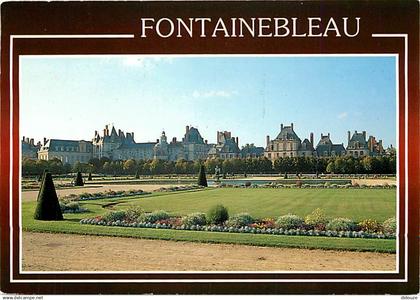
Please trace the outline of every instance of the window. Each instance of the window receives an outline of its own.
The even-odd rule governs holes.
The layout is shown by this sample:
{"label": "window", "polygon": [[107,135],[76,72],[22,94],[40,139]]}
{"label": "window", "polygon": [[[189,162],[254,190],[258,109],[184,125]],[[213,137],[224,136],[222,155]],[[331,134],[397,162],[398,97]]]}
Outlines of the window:
{"label": "window", "polygon": [[360,155],[363,156],[363,151],[360,151]]}

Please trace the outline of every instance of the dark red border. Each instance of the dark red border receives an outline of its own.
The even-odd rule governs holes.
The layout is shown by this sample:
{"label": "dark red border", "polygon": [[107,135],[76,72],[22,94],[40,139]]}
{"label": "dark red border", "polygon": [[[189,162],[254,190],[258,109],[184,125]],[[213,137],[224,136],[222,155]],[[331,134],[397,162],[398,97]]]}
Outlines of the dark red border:
{"label": "dark red border", "polygon": [[[7,2],[2,4],[1,77],[2,98],[1,105],[1,165],[0,169],[1,199],[1,289],[6,292],[37,293],[154,293],[273,294],[287,293],[306,294],[340,293],[347,294],[409,294],[418,292],[418,238],[419,154],[418,48],[418,3],[414,1],[398,2],[381,1],[363,2],[310,1],[306,2],[237,2],[28,2]],[[400,38],[372,38],[371,33],[409,33],[409,39],[409,85],[408,148],[408,178],[404,178],[404,152],[400,149],[401,182],[408,180],[409,210],[409,283],[347,283],[343,282],[311,283],[307,282],[291,283],[129,283],[50,283],[10,283],[9,248],[9,206],[10,142],[16,150],[19,146],[18,93],[18,54],[75,54],[140,53],[195,53],[199,54],[216,53],[256,53],[400,53],[400,78],[400,145],[404,145],[404,40]],[[139,17],[187,17],[191,16],[222,17],[263,17],[280,16],[304,18],[308,16],[337,17],[362,17],[360,36],[352,39],[344,38],[227,39],[223,38],[209,39],[162,39],[154,37],[139,39]],[[25,275],[16,273],[12,276],[16,279],[59,278],[89,279],[104,278],[163,278],[184,279],[215,278],[221,279],[292,278],[300,279],[311,278],[359,279],[372,278],[401,278],[402,275],[378,274],[228,274],[114,274],[89,274]],[[9,113],[9,67],[10,35],[69,34],[134,34],[135,39],[15,39],[13,52],[14,86],[13,141],[9,139],[10,126]],[[13,199],[14,210],[13,223],[16,234],[19,227],[17,209],[19,200],[16,195]],[[14,175],[18,173],[19,152],[13,151]],[[404,228],[404,202],[400,201],[400,208],[401,228]],[[13,190],[18,191],[18,174],[13,177]],[[17,252],[14,256],[14,270],[18,270]],[[18,234],[14,236],[14,249],[18,247]],[[401,184],[400,199],[404,199],[404,188]],[[404,266],[404,257],[400,255],[400,266]],[[404,253],[404,244],[401,243],[400,253]]]}

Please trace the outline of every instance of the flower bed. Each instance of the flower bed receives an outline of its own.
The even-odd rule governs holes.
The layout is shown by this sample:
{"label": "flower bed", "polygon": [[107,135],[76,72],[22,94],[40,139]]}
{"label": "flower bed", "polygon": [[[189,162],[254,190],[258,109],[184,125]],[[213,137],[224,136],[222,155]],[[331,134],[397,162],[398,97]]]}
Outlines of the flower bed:
{"label": "flower bed", "polygon": [[104,215],[80,220],[80,224],[89,224],[93,225],[144,228],[183,230],[241,233],[266,234],[282,235],[317,236],[359,238],[395,239],[395,218],[391,218],[387,220],[382,224],[374,220],[364,220],[358,224],[350,219],[342,218],[337,218],[329,220],[325,217],[321,209],[317,209],[304,218],[290,214],[279,217],[276,222],[274,218],[265,218],[261,220],[256,220],[246,213],[237,214],[215,225],[215,219],[211,219],[211,209],[207,216],[202,213],[195,213],[182,217],[171,217],[164,211],[157,211],[150,213],[146,213],[137,207],[132,207],[125,211],[111,211]]}
{"label": "flower bed", "polygon": [[180,186],[166,187],[162,187],[158,189],[154,190],[154,192],[171,192],[182,191],[186,191],[193,190],[202,189],[203,187],[196,185],[188,185],[184,186]]}
{"label": "flower bed", "polygon": [[251,226],[243,226],[239,227],[216,225],[178,225],[166,223],[136,222],[129,223],[127,222],[118,220],[113,222],[106,222],[101,218],[95,217],[97,218],[84,219],[80,220],[80,224],[86,224],[108,226],[130,227],[137,228],[145,228],[166,229],[181,230],[204,231],[219,232],[242,233],[264,234],[283,235],[310,236],[344,237],[351,238],[370,238],[391,239],[395,239],[395,235],[386,233],[372,233],[361,231],[338,231],[326,230],[321,231],[317,230],[293,229],[285,230],[281,228],[258,228]]}
{"label": "flower bed", "polygon": [[93,200],[107,198],[114,198],[125,197],[152,194],[149,192],[145,192],[142,190],[117,191],[115,191],[109,190],[109,191],[94,193],[83,193],[78,195],[74,194],[71,194],[60,198],[60,201],[78,201]]}
{"label": "flower bed", "polygon": [[346,183],[346,184],[327,183],[321,184],[323,183],[317,184],[303,184],[302,182],[296,181],[295,183],[285,184],[273,182],[265,184],[236,184],[238,185],[232,184],[221,183],[215,186],[221,188],[290,188],[319,189],[397,189],[395,184],[368,185],[362,184],[363,185]]}

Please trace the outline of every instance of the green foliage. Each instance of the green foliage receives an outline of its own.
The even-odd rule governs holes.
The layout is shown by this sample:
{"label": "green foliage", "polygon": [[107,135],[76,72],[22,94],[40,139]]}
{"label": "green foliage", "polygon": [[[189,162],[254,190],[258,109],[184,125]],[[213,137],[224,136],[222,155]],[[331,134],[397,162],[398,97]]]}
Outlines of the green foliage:
{"label": "green foliage", "polygon": [[169,215],[166,211],[160,210],[158,210],[151,213],[146,213],[141,215],[138,219],[139,222],[148,222],[153,223],[160,220],[164,220],[169,219],[170,216]]}
{"label": "green foliage", "polygon": [[126,212],[124,211],[110,211],[103,215],[103,219],[107,222],[123,221],[124,220],[126,216]]}
{"label": "green foliage", "polygon": [[88,181],[92,181],[92,176],[91,172],[89,172],[88,177],[87,181],[88,179]]}
{"label": "green foliage", "polygon": [[380,223],[378,221],[371,219],[365,219],[358,224],[361,230],[362,230],[369,233],[382,231],[382,227]]}
{"label": "green foliage", "polygon": [[144,210],[141,207],[137,206],[130,206],[125,212],[125,220],[129,222],[133,222],[137,221],[139,217],[140,217],[144,214]]}
{"label": "green foliage", "polygon": [[391,234],[395,234],[396,232],[396,220],[395,216],[384,221],[382,225],[385,234],[386,233]]}
{"label": "green foliage", "polygon": [[229,216],[227,208],[220,204],[214,205],[216,206],[211,207],[207,214],[207,221],[211,224],[221,224],[228,220]]}
{"label": "green foliage", "polygon": [[63,218],[52,178],[51,173],[46,172],[43,177],[43,181],[39,192],[36,210],[35,209],[34,219],[41,220],[63,220]]}
{"label": "green foliage", "polygon": [[279,217],[276,222],[276,224],[279,228],[288,229],[286,230],[293,229],[297,229],[303,226],[304,222],[303,218],[300,217],[296,215],[291,214],[287,214]]}
{"label": "green foliage", "polygon": [[305,217],[305,224],[311,227],[312,228],[319,230],[324,230],[327,223],[327,220],[323,210],[319,208],[316,208],[314,211]]}
{"label": "green foliage", "polygon": [[340,231],[351,231],[356,230],[357,225],[356,222],[353,221],[347,218],[336,218],[330,221],[329,221],[326,227],[327,230]]}
{"label": "green foliage", "polygon": [[227,221],[228,226],[235,226],[237,227],[246,226],[250,224],[254,223],[255,219],[249,214],[247,213],[241,213],[234,215],[229,218],[228,223]]}
{"label": "green foliage", "polygon": [[83,178],[81,172],[77,172],[76,179],[75,178],[74,186],[84,186]]}
{"label": "green foliage", "polygon": [[203,164],[202,166],[201,164],[200,169],[198,176],[198,185],[201,186],[206,187],[208,186],[206,177],[205,168]]}
{"label": "green foliage", "polygon": [[182,224],[190,226],[195,225],[205,225],[206,223],[206,217],[204,213],[202,213],[196,212],[198,213],[193,213],[186,216],[182,218]]}

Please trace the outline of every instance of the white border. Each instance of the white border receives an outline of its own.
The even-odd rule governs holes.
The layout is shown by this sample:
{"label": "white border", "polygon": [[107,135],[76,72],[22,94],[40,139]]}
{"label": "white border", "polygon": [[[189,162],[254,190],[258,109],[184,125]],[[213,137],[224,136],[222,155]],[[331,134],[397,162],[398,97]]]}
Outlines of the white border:
{"label": "white border", "polygon": [[[10,120],[11,124],[10,131],[10,216],[10,274],[11,282],[107,282],[306,282],[407,282],[408,280],[408,206],[408,191],[407,187],[408,171],[408,147],[405,148],[405,216],[406,217],[404,238],[405,240],[405,267],[404,271],[405,275],[404,279],[148,279],[115,279],[111,280],[89,279],[85,280],[79,279],[17,280],[13,278],[13,224],[12,220],[13,212],[13,190],[12,186],[13,176],[13,38],[28,38],[134,38],[134,34],[117,34],[107,35],[96,34],[92,35],[10,35],[10,55],[9,59],[10,67]],[[228,56],[239,56],[246,57],[253,56],[276,57],[323,57],[327,56],[336,57],[396,57],[396,88],[397,110],[397,150],[399,137],[398,139],[399,128],[398,124],[399,112],[399,54],[385,54],[381,53],[379,54],[235,54],[231,55],[227,54],[163,54],[159,55],[153,54],[141,54],[138,56],[152,56],[156,57],[163,56],[179,57]],[[62,271],[52,272],[36,272],[22,271],[22,260],[20,259],[20,273],[25,274],[137,274],[151,274],[155,273],[166,274],[181,274],[202,273],[233,274],[237,273],[246,274],[254,274],[275,273],[270,271],[253,272],[247,271],[235,271],[221,272],[217,271],[189,272],[168,272],[162,271],[140,272],[66,272]],[[407,84],[408,75],[407,69],[408,34],[372,34],[372,37],[405,37],[405,66],[404,70],[405,80],[405,143],[407,146],[408,128],[408,82]],[[397,241],[396,266],[396,271],[374,271],[370,272],[358,271],[354,272],[348,271],[337,272],[331,271],[324,271],[312,272],[302,271],[282,272],[276,274],[320,274],[324,273],[341,274],[373,274],[378,273],[382,274],[387,273],[398,274],[399,264],[399,244]],[[21,202],[21,183],[19,183],[19,226],[20,242],[22,233]],[[397,209],[396,215],[397,219],[397,227],[399,222],[399,184],[397,184],[397,199],[396,203]],[[99,55],[50,55],[55,57],[66,56],[76,57],[97,56],[110,56],[109,54]],[[397,183],[399,180],[399,159],[397,159]],[[20,258],[22,257],[22,246],[20,243],[19,252]],[[21,176],[21,159],[19,165],[19,176]],[[124,56],[128,54],[121,54],[115,55],[111,54],[111,56]],[[21,146],[19,146],[19,157],[20,157]],[[398,226],[396,231],[399,232]]]}

